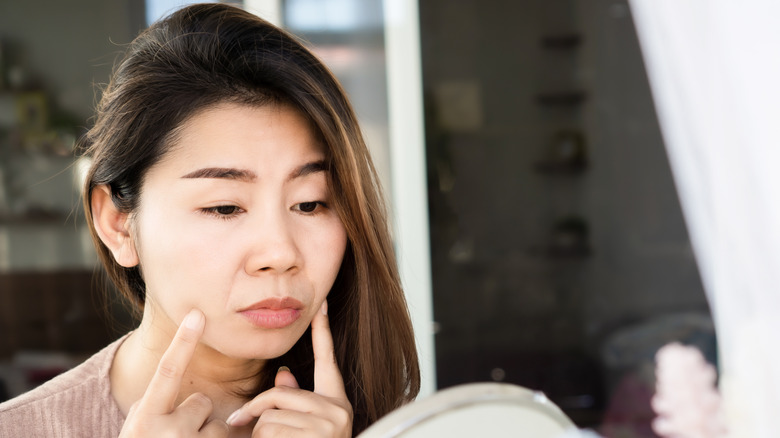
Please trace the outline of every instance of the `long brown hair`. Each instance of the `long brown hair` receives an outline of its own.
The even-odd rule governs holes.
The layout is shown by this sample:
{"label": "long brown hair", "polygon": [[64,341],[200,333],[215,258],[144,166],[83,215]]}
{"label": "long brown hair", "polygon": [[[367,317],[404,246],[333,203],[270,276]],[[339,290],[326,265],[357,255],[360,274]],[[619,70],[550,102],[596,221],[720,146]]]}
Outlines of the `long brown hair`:
{"label": "long brown hair", "polygon": [[[414,338],[388,227],[386,211],[376,172],[346,94],[326,67],[292,35],[239,8],[221,4],[197,4],[180,10],[141,33],[128,47],[100,101],[94,126],[81,140],[81,148],[93,159],[84,190],[84,206],[94,242],[109,277],[136,311],[142,309],[145,301],[145,284],[140,267],[126,268],[119,266],[94,231],[90,201],[93,188],[104,184],[110,188],[114,204],[122,211],[130,214],[137,208],[145,174],[151,166],[160,161],[175,139],[178,128],[198,111],[223,102],[262,106],[281,102],[295,107],[309,120],[326,149],[329,178],[337,210],[346,229],[348,244],[341,269],[327,299],[336,354],[354,412],[353,434],[358,434],[374,421],[417,395],[421,381]],[[308,332],[284,355],[267,363],[265,370],[274,370],[281,365],[289,365],[304,389],[313,387],[313,356]],[[273,386],[274,371],[260,374],[255,394]]]}

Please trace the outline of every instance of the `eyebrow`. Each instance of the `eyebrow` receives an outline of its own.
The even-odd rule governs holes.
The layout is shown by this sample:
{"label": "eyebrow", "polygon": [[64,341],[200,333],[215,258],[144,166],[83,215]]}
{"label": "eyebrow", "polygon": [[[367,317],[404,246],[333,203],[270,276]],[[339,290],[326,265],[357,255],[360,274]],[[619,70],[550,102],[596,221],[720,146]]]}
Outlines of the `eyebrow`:
{"label": "eyebrow", "polygon": [[181,177],[184,179],[209,178],[210,179],[222,179],[235,180],[249,182],[253,181],[257,179],[257,175],[253,172],[249,170],[232,168],[203,168],[191,172]]}
{"label": "eyebrow", "polygon": [[[257,174],[250,170],[245,169],[231,168],[211,167],[209,168],[202,168],[188,173],[182,176],[183,179],[198,179],[198,178],[234,180],[244,182],[251,182],[257,180]],[[304,177],[311,174],[328,170],[324,160],[318,161],[310,162],[302,165],[294,169],[289,175],[287,181],[294,179]]]}
{"label": "eyebrow", "polygon": [[324,160],[320,160],[308,163],[307,163],[293,170],[288,177],[288,180],[304,177],[308,175],[320,172],[326,171],[328,168]]}

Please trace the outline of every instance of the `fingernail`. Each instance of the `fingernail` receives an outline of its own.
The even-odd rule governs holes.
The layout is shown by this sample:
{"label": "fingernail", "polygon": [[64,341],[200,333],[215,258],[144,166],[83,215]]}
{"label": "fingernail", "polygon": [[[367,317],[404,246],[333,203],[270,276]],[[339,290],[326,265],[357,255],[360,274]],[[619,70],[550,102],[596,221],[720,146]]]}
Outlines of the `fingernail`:
{"label": "fingernail", "polygon": [[239,417],[241,410],[242,409],[238,409],[231,414],[226,421],[227,424],[231,426],[232,426],[234,421]]}
{"label": "fingernail", "polygon": [[187,328],[193,330],[198,330],[202,323],[203,316],[201,312],[196,310],[192,310],[186,316],[182,324]]}
{"label": "fingernail", "polygon": [[327,308],[328,310],[327,300],[324,300],[321,307],[321,312],[323,315],[327,315]]}
{"label": "fingernail", "polygon": [[280,372],[285,371],[290,372],[290,369],[286,366],[281,366],[280,368],[279,366],[277,373]]}

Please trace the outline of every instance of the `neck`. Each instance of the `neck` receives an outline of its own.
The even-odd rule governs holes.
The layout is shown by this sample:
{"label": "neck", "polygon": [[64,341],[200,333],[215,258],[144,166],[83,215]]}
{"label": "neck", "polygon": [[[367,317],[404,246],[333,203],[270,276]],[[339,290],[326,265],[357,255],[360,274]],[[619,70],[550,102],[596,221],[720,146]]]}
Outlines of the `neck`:
{"label": "neck", "polygon": [[[228,357],[207,345],[200,343],[197,347],[182,379],[182,385],[175,404],[177,406],[193,393],[201,393],[212,399],[214,410],[210,418],[226,420],[229,415],[249,400],[239,394],[246,394],[255,387],[258,375],[264,364],[264,360],[253,360]],[[157,368],[159,362],[174,336],[177,326],[168,318],[160,314],[153,318],[152,313],[147,305],[141,324],[120,346],[113,363],[110,374],[112,394],[116,400],[122,413],[126,416],[131,406],[142,397]]]}

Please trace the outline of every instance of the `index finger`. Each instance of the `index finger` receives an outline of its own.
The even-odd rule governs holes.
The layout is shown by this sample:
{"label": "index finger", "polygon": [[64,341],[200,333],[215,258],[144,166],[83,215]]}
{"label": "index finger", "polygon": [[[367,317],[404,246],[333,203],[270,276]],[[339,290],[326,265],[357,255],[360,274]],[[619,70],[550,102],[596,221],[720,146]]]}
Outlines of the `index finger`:
{"label": "index finger", "polygon": [[315,363],[314,368],[314,392],[318,394],[333,398],[346,399],[346,393],[344,387],[343,379],[336,360],[332,335],[330,330],[329,321],[327,314],[327,301],[324,301],[320,310],[314,317],[311,324],[312,328],[312,340]]}
{"label": "index finger", "polygon": [[199,340],[202,334],[205,323],[205,317],[201,311],[194,309],[185,316],[169,346],[161,358],[157,370],[151,380],[139,405],[139,410],[154,414],[167,414],[173,411],[175,407],[175,402],[179,392],[184,373],[192,357]]}

